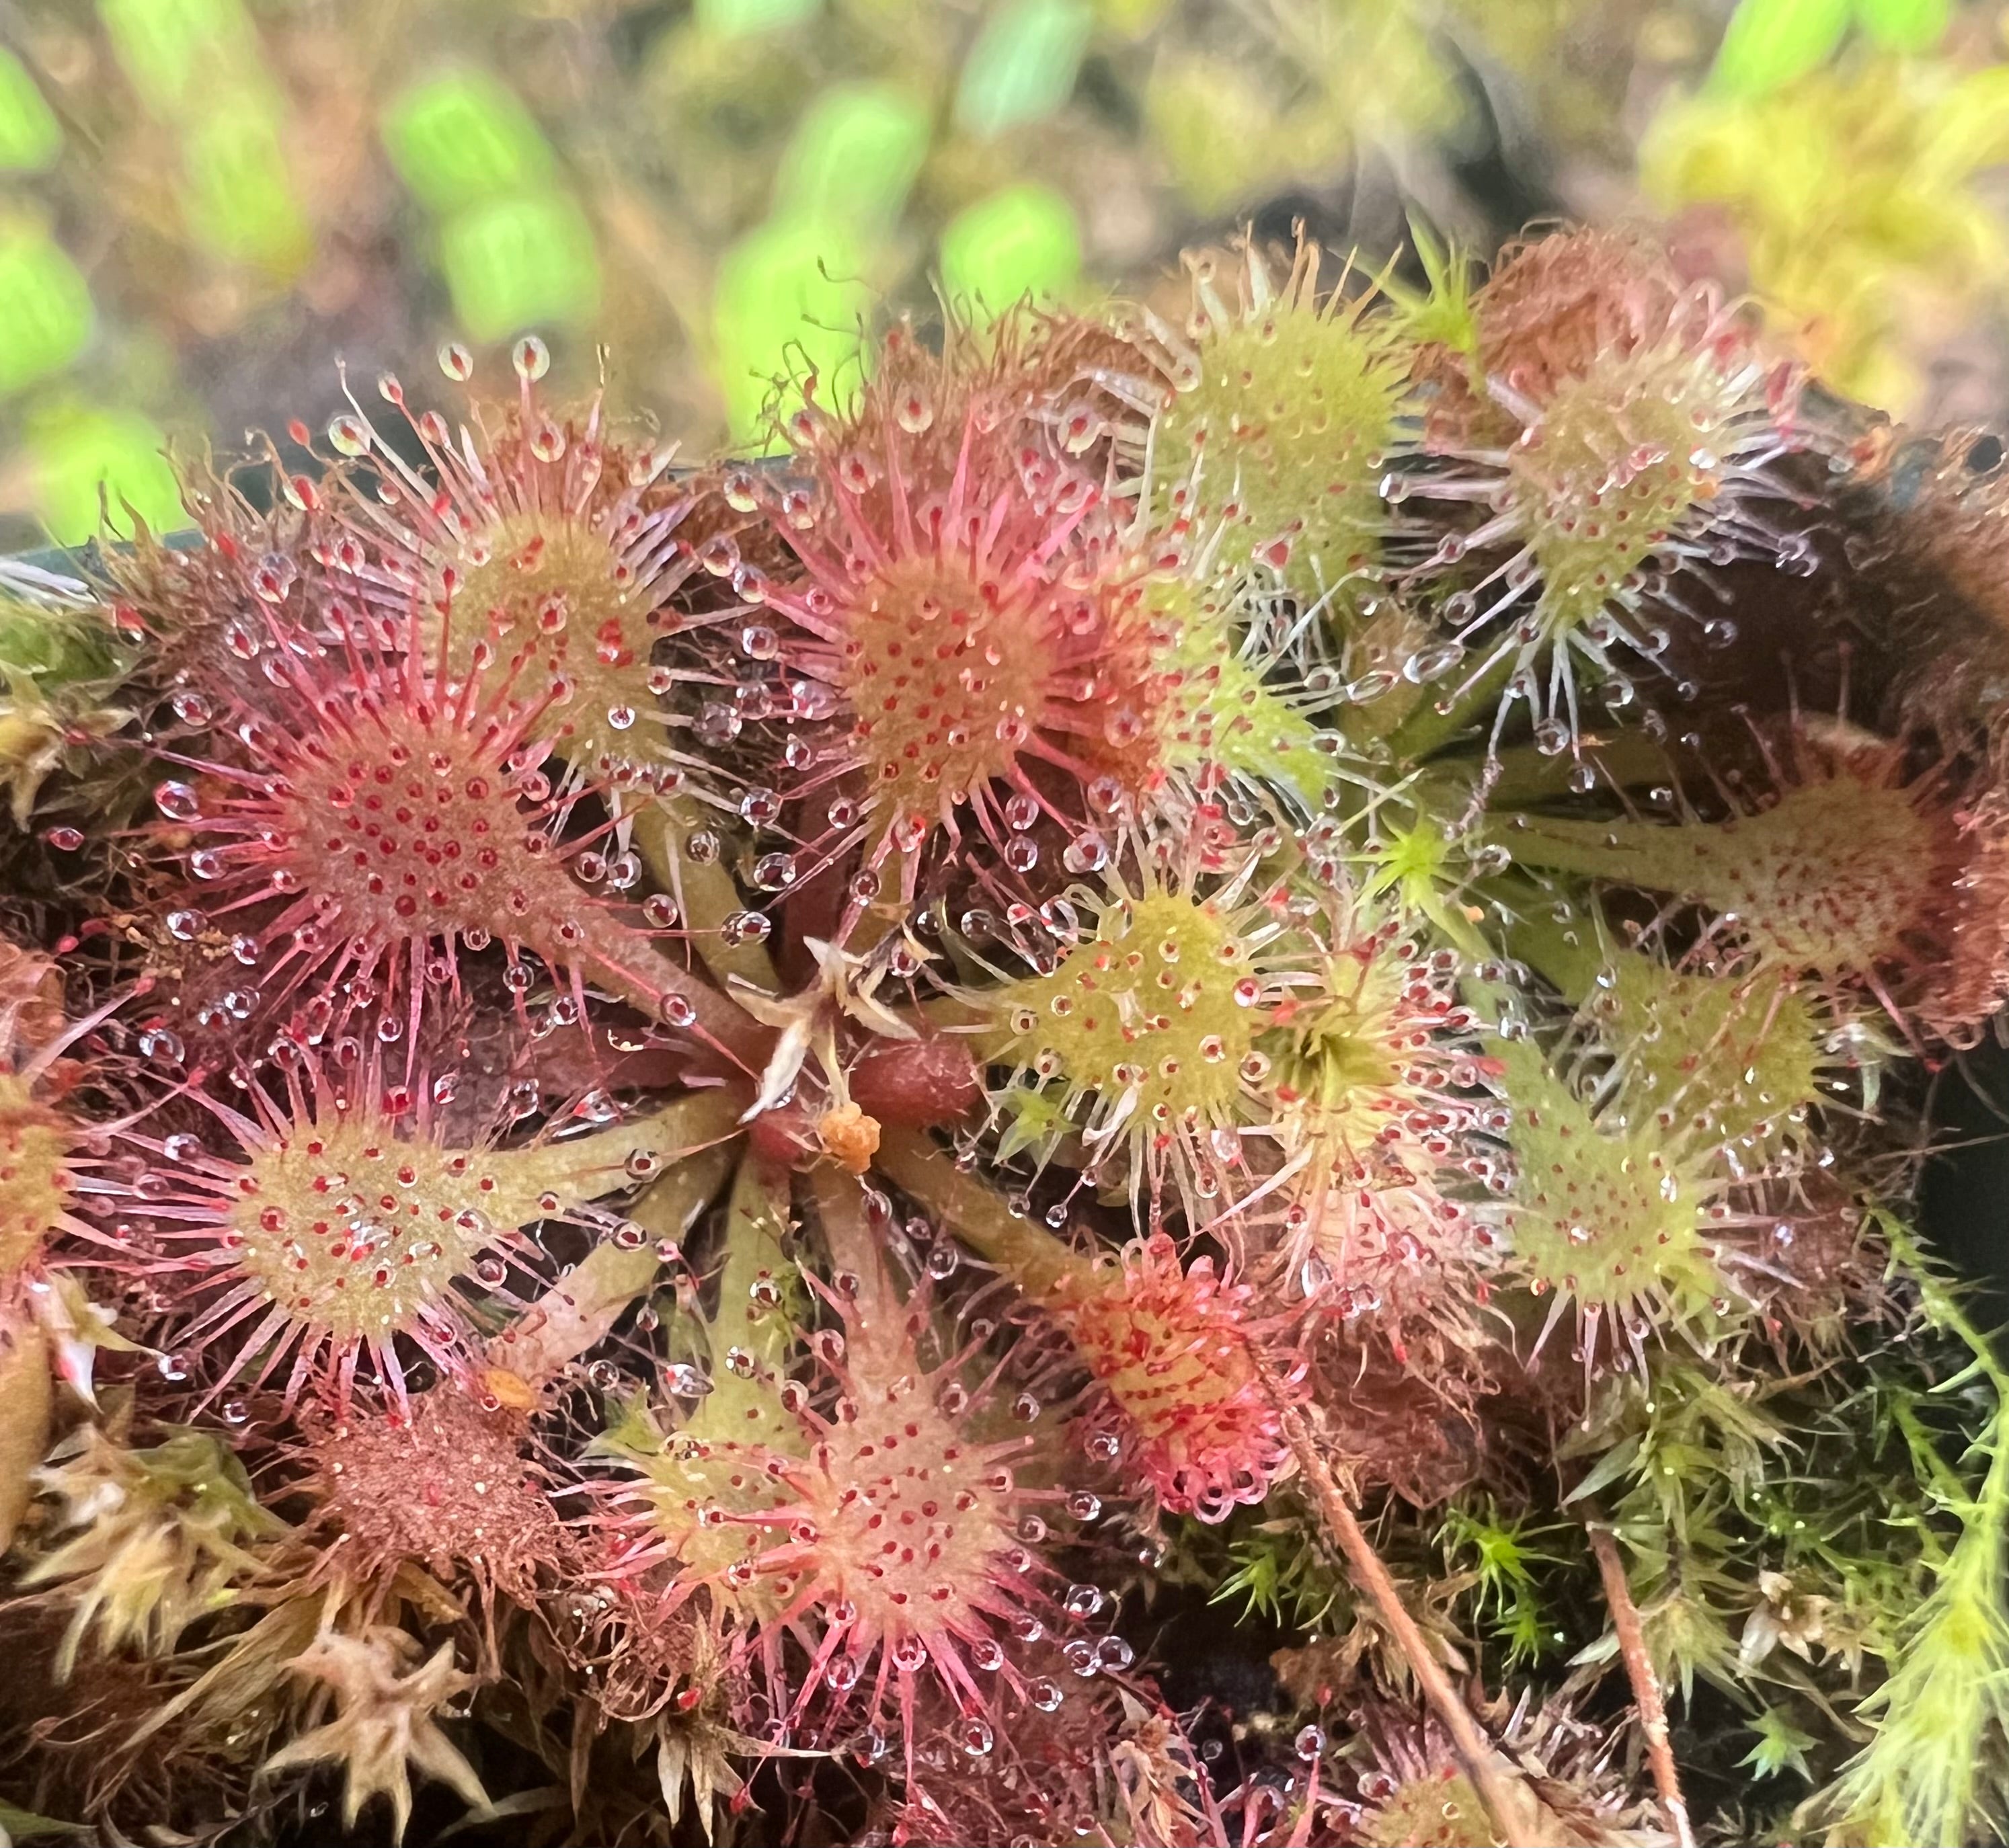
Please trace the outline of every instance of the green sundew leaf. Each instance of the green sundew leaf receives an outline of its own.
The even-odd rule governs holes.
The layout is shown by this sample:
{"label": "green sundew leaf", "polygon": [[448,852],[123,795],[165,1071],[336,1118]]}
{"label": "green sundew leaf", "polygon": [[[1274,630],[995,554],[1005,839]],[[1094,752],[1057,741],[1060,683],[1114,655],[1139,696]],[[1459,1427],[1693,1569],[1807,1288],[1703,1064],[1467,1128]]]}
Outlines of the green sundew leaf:
{"label": "green sundew leaf", "polygon": [[929,113],[922,99],[894,84],[838,86],[823,93],[803,119],[783,158],[775,189],[774,216],[796,216],[811,222],[834,219],[866,229],[888,225],[898,218],[927,154],[930,133]]}
{"label": "green sundew leaf", "polygon": [[1749,1723],[1749,1729],[1757,1736],[1757,1744],[1738,1763],[1752,1768],[1755,1779],[1765,1779],[1789,1767],[1811,1782],[1813,1773],[1805,1754],[1818,1743],[1816,1738],[1795,1727],[1786,1715],[1775,1708],[1766,1708],[1756,1721]]}
{"label": "green sundew leaf", "polygon": [[21,172],[44,171],[54,164],[61,150],[63,138],[61,126],[26,66],[12,54],[0,46],[0,171]]}
{"label": "green sundew leaf", "polygon": [[98,13],[119,63],[149,110],[168,119],[207,108],[217,80],[229,73],[256,70],[261,64],[255,30],[239,0],[99,0]]}
{"label": "green sundew leaf", "polygon": [[813,225],[794,220],[771,220],[744,236],[726,253],[718,271],[713,310],[715,376],[724,391],[735,439],[755,441],[764,432],[767,407],[777,381],[813,371],[823,383],[823,402],[838,402],[836,386],[859,352],[864,320],[872,310],[873,296],[859,279],[860,252],[849,232],[838,224]]}
{"label": "green sundew leaf", "polygon": [[[1753,955],[1775,969],[1812,972],[1834,982],[1862,977],[1890,955],[1928,828],[1907,788],[1840,766],[1833,774],[1790,784],[1773,806],[1721,822],[1681,823],[1625,819],[1609,823],[1532,816],[1501,834],[1521,863],[1669,894],[1733,919]],[[1837,905],[1831,897],[1841,886],[1878,894],[1876,905]]]}
{"label": "green sundew leaf", "polygon": [[694,12],[700,29],[721,38],[771,31],[810,19],[822,10],[823,0],[696,0]]}
{"label": "green sundew leaf", "polygon": [[494,342],[540,324],[574,324],[590,319],[600,305],[601,272],[591,229],[578,202],[567,193],[551,192],[494,199],[468,207],[446,221],[441,231],[441,260],[459,320],[479,341]]}
{"label": "green sundew leaf", "polygon": [[0,342],[0,398],[11,395],[71,363],[89,342],[94,327],[94,313],[85,279],[66,253],[38,227],[0,221],[0,326],[6,334]]}
{"label": "green sundew leaf", "polygon": [[1710,87],[1720,94],[1749,98],[1763,96],[1820,67],[1835,53],[1848,28],[1852,0],[1742,0],[1728,24],[1710,78]]}
{"label": "green sundew leaf", "polygon": [[1615,1054],[1628,1106],[1672,1126],[1706,1115],[1713,1133],[1727,1142],[1756,1137],[1755,1149],[1776,1149],[1790,1131],[1789,1113],[1820,1098],[1822,1028],[1809,1000],[1788,976],[1773,968],[1745,978],[1680,971],[1654,957],[1610,943],[1603,933],[1565,929],[1536,914],[1521,920],[1508,933],[1511,952],[1531,964],[1592,1019],[1601,1043]]}
{"label": "green sundew leaf", "polygon": [[488,72],[469,69],[447,72],[409,87],[392,98],[384,111],[381,131],[389,159],[407,187],[427,209],[444,215],[484,199],[540,189],[548,183],[555,167],[551,150],[539,126],[516,94]]}
{"label": "green sundew leaf", "polygon": [[183,208],[193,232],[219,254],[256,267],[282,280],[298,273],[313,254],[313,239],[293,184],[276,120],[261,97],[225,99],[214,112],[191,122],[183,138]]}
{"label": "green sundew leaf", "polygon": [[[74,546],[97,537],[107,522],[115,534],[129,535],[129,504],[149,526],[165,529],[182,523],[179,483],[162,453],[163,434],[151,422],[134,413],[76,408],[38,424],[26,445],[32,469],[37,510],[56,543]],[[105,493],[105,513],[101,517],[100,487]]]}
{"label": "green sundew leaf", "polygon": [[1061,194],[1041,185],[1029,183],[998,190],[962,211],[944,228],[941,240],[941,264],[944,289],[952,302],[992,317],[1028,295],[1040,299],[1065,295],[1079,281],[1081,266],[1080,232],[1073,208]]}
{"label": "green sundew leaf", "polygon": [[966,131],[983,138],[1049,116],[1064,106],[1073,90],[1093,23],[1090,9],[1077,0],[1016,0],[990,15],[965,61],[955,104],[955,121]]}
{"label": "green sundew leaf", "polygon": [[1855,16],[1863,31],[1878,43],[1897,51],[1915,52],[1927,51],[1940,42],[1951,16],[1951,0],[1855,0]]}

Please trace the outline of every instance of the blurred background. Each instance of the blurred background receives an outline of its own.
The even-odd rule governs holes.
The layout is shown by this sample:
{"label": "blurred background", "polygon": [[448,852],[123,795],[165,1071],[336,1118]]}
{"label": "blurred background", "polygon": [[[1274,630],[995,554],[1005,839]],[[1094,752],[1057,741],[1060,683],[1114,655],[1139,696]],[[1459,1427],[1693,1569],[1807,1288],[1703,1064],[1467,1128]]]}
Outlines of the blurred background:
{"label": "blurred background", "polygon": [[155,524],[179,523],[163,451],[239,452],[250,430],[321,427],[341,403],[338,359],[363,392],[389,369],[427,398],[441,342],[474,349],[477,382],[505,388],[508,338],[534,328],[551,342],[562,382],[650,412],[693,454],[762,441],[762,407],[774,374],[841,365],[873,320],[937,297],[998,306],[1030,291],[1065,299],[1114,286],[1182,314],[1180,250],[1248,225],[1283,238],[1297,220],[1330,246],[1398,257],[1414,219],[1483,257],[1532,221],[1649,218],[1670,224],[1685,264],[1752,292],[1837,387],[1919,419],[1995,417],[2009,392],[2009,10],[1952,0],[0,0],[0,551],[83,540],[99,527],[101,487]]}

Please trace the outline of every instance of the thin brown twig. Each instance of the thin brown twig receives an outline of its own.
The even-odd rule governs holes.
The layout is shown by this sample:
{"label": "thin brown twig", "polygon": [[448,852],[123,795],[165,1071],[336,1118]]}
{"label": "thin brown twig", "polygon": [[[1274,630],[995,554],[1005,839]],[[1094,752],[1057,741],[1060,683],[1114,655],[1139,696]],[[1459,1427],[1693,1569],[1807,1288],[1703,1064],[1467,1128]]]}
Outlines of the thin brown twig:
{"label": "thin brown twig", "polygon": [[1612,1530],[1600,1520],[1593,1520],[1586,1528],[1633,1696],[1664,1818],[1678,1848],[1695,1848],[1695,1839],[1671,1748],[1661,1689],[1646,1645],[1642,1627]]}
{"label": "thin brown twig", "polygon": [[1317,1450],[1300,1410],[1292,1403],[1267,1358],[1255,1354],[1257,1373],[1279,1413],[1285,1439],[1316,1499],[1321,1517],[1342,1552],[1355,1581],[1369,1595],[1407,1659],[1428,1704],[1447,1736],[1500,1840],[1518,1848],[1561,1848],[1551,1817],[1477,1723],[1401,1598],[1398,1588],[1366,1534],[1328,1464]]}

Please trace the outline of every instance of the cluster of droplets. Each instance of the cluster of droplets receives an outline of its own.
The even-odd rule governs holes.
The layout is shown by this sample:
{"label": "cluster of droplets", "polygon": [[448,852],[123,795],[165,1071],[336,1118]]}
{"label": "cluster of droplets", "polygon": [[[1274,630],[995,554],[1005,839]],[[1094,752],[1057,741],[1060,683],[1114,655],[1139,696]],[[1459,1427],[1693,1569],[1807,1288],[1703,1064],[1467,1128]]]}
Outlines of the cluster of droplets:
{"label": "cluster of droplets", "polygon": [[632,1132],[521,1149],[455,1144],[437,1123],[432,1088],[387,1089],[380,1059],[346,1070],[310,1058],[286,1068],[283,1085],[255,1084],[247,1094],[250,1114],[213,1098],[206,1101],[220,1149],[187,1130],[144,1145],[130,1181],[104,1202],[129,1215],[113,1228],[114,1241],[143,1240],[153,1252],[145,1267],[168,1287],[168,1343],[179,1368],[200,1354],[213,1398],[231,1380],[282,1380],[289,1402],[310,1387],[345,1408],[363,1364],[381,1390],[402,1404],[413,1352],[467,1386],[480,1373],[473,1299],[510,1302],[512,1274],[544,1266],[535,1234],[544,1221],[578,1217],[593,1198],[632,1186],[636,1155],[654,1156]]}
{"label": "cluster of droplets", "polygon": [[1385,494],[1473,508],[1478,518],[1439,537],[1410,580],[1433,590],[1450,636],[1430,647],[1415,678],[1445,682],[1447,710],[1503,681],[1493,740],[1524,701],[1534,743],[1550,753],[1577,751],[1590,692],[1614,714],[1633,706],[1640,674],[1664,657],[1675,623],[1721,646],[1735,635],[1696,575],[1753,556],[1804,572],[1813,561],[1803,541],[1783,540],[1767,525],[1762,504],[1781,494],[1774,466],[1805,441],[1794,418],[1796,376],[1767,362],[1747,323],[1707,285],[1683,286],[1661,254],[1624,237],[1577,234],[1522,246],[1471,299],[1465,353],[1426,349],[1418,370],[1429,389],[1426,449],[1455,467],[1389,475]]}
{"label": "cluster of droplets", "polygon": [[[331,420],[325,435],[338,463],[323,493],[331,518],[317,548],[319,563],[342,575],[365,602],[418,615],[418,646],[438,654],[455,679],[496,663],[532,685],[562,685],[565,697],[538,714],[533,733],[570,764],[601,777],[681,772],[700,763],[676,743],[696,715],[664,702],[683,677],[657,645],[692,622],[726,622],[758,607],[760,572],[742,557],[736,535],[748,522],[709,480],[673,469],[674,448],[625,441],[609,432],[597,398],[576,416],[553,412],[537,390],[551,364],[544,344],[532,335],[514,347],[519,402],[499,413],[474,402],[458,439],[440,411],[410,412],[402,384],[386,374],[377,392],[406,428],[388,438],[357,404]],[[473,368],[466,349],[450,346],[441,356],[448,377],[465,384]],[[426,460],[423,474],[403,459],[397,434],[414,440]]]}
{"label": "cluster of droplets", "polygon": [[1297,1390],[1294,1379],[1263,1377],[1257,1354],[1282,1331],[1261,1325],[1252,1286],[1223,1277],[1207,1255],[1183,1263],[1171,1238],[1160,1233],[1129,1245],[1120,1255],[1068,1276],[1047,1300],[1102,1395],[1087,1417],[1090,1453],[1121,1466],[1166,1510],[1217,1522],[1239,1506],[1260,1503],[1284,1459],[1283,1409]]}
{"label": "cluster of droplets", "polygon": [[[665,1765],[728,1737],[875,1765],[916,1838],[945,1829],[951,1779],[1079,1833],[1193,1839],[1215,1793],[1153,1701],[1086,1559],[1125,1548],[1151,1574],[1160,1517],[1300,1518],[1273,1490],[1373,1420],[1388,1449],[1526,1368],[1572,1308],[1586,1375],[1656,1340],[1710,1340],[1786,1274],[1828,1103],[1868,1083],[1867,994],[1913,1033],[1952,1038],[1993,1008],[2009,958],[1986,778],[1802,743],[1770,802],[1644,820],[1569,766],[1586,665],[1615,714],[1701,591],[1710,574],[1768,541],[1752,509],[1792,437],[1790,391],[1738,318],[1625,241],[1559,239],[1503,264],[1456,338],[1419,348],[1413,304],[1244,250],[1198,260],[1185,331],[1019,309],[934,351],[898,329],[842,411],[807,400],[781,426],[785,462],[680,476],[668,452],[546,407],[541,344],[516,347],[517,403],[453,427],[384,379],[388,435],[354,404],[328,427],[329,473],[285,480],[274,516],[209,500],[197,565],[147,560],[118,630],[159,654],[154,806],[134,910],[97,922],[158,984],[111,1036],[147,1095],[98,1177],[34,1063],[0,1078],[0,1284],[97,1201],[74,1250],[127,1279],[161,1347],[147,1390],[228,1427],[299,1417],[317,1516],[381,1591],[412,1566],[536,1605],[601,1547],[566,1607],[632,1638],[606,1683],[650,1684]],[[1476,1792],[1437,1761],[1374,1775],[1342,1804],[1351,1840],[1492,1839]],[[1316,1822],[1327,1740],[1311,1726],[1271,1794],[1242,1793],[1249,1839],[1277,1839],[1300,1790]],[[589,1453],[594,1520],[562,1526],[530,1451]],[[701,1130],[648,1129],[613,1097],[667,1093]],[[1377,1461],[1360,1492],[1423,1479]]]}
{"label": "cluster of droplets", "polygon": [[1207,894],[1153,883],[1137,892],[1080,890],[1075,912],[1080,921],[1067,939],[1034,946],[1035,971],[982,993],[984,1050],[995,1064],[1013,1070],[996,1106],[1022,1136],[1030,1125],[1078,1124],[1098,1155],[1090,1170],[1125,1153],[1130,1183],[1140,1189],[1175,1170],[1184,1184],[1207,1196],[1220,1193],[1223,1170],[1239,1163],[1239,1133],[1272,1062],[1258,1045],[1283,997],[1277,975],[1288,960],[1265,955],[1278,933],[1275,920],[1243,890],[1255,866]]}
{"label": "cluster of droplets", "polygon": [[[622,1450],[639,1477],[625,1494],[624,1573],[673,1559],[676,1598],[701,1585],[739,1634],[739,1652],[761,1672],[779,1742],[849,1742],[870,1762],[898,1749],[913,1776],[918,1714],[947,1702],[943,1733],[964,1758],[1011,1751],[1007,1715],[1015,1708],[1051,1714],[1067,1699],[1066,1678],[1128,1669],[1133,1656],[1121,1639],[1089,1632],[1109,1602],[1097,1588],[1059,1579],[1052,1559],[1061,1535],[1101,1514],[1099,1497],[1020,1480],[1036,1458],[1036,1393],[999,1401],[994,1364],[980,1361],[990,1324],[973,1329],[971,1347],[943,1354],[932,1287],[923,1285],[902,1306],[885,1281],[838,1271],[827,1294],[834,1319],[806,1337],[812,1378],[779,1377],[751,1346],[728,1348],[724,1362],[747,1410],[739,1432],[713,1419]],[[779,1287],[769,1283],[757,1319],[779,1308]],[[885,1196],[873,1195],[879,1224],[888,1223]]]}

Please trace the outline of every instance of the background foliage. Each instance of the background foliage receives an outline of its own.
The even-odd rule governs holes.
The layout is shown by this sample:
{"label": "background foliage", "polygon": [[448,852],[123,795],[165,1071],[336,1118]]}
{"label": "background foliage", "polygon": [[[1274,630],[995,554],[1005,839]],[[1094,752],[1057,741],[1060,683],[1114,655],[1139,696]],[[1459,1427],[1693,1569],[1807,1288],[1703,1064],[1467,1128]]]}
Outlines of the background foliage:
{"label": "background foliage", "polygon": [[1395,250],[1412,213],[1483,254],[1533,217],[1664,215],[1680,223],[1698,266],[1743,280],[1802,335],[1837,385],[1904,413],[1984,416],[2003,398],[2000,285],[2009,262],[1999,165],[2009,152],[2009,48],[2000,7],[1929,0],[1683,0],[1645,9],[1610,0],[10,0],[0,16],[0,544],[77,540],[97,527],[100,482],[151,522],[178,517],[161,444],[324,418],[340,405],[331,352],[360,375],[416,370],[448,338],[491,349],[531,326],[551,338],[565,381],[609,371],[618,402],[648,405],[690,443],[756,437],[774,374],[842,363],[864,319],[939,289],[989,303],[1115,283],[1178,303],[1178,252],[1248,218],[1280,233],[1299,216],[1330,244]]}

